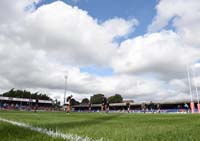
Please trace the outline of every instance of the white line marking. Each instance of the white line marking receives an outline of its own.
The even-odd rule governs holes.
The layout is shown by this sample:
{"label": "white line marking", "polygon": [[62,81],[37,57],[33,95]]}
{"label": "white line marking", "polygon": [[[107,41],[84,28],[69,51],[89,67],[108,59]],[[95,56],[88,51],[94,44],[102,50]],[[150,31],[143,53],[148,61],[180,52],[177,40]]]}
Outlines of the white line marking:
{"label": "white line marking", "polygon": [[86,136],[84,137],[73,134],[67,133],[66,134],[59,132],[56,130],[57,131],[50,130],[43,128],[38,127],[34,127],[28,124],[14,121],[5,119],[4,118],[0,118],[0,121],[12,124],[13,125],[15,125],[21,127],[30,129],[30,130],[45,134],[49,136],[57,138],[61,138],[65,140],[76,141],[103,141],[103,138],[99,139],[100,140],[95,140]]}

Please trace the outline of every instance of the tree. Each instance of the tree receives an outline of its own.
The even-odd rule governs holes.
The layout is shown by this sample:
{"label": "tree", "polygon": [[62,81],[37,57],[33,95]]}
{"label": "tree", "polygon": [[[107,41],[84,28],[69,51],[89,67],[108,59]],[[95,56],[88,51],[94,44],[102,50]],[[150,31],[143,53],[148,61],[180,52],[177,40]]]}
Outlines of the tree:
{"label": "tree", "polygon": [[115,95],[108,98],[109,103],[122,103],[123,101],[123,99],[121,95],[119,94],[115,94]]}
{"label": "tree", "polygon": [[73,98],[72,98],[70,102],[70,103],[72,106],[81,104]]}
{"label": "tree", "polygon": [[53,104],[53,106],[56,110],[57,109],[60,107],[60,101],[59,101],[56,99]]}
{"label": "tree", "polygon": [[104,96],[103,94],[96,94],[92,96],[91,96],[90,100],[91,104],[101,104]]}
{"label": "tree", "polygon": [[10,91],[3,93],[3,96],[8,97],[24,98],[30,99],[28,98],[34,99],[39,98],[37,99],[44,100],[51,100],[51,98],[45,94],[40,93],[39,95],[38,92],[34,93],[28,92],[30,91],[22,90],[15,90],[13,87]]}
{"label": "tree", "polygon": [[88,98],[84,98],[83,100],[82,98],[81,104],[89,104],[90,102]]}

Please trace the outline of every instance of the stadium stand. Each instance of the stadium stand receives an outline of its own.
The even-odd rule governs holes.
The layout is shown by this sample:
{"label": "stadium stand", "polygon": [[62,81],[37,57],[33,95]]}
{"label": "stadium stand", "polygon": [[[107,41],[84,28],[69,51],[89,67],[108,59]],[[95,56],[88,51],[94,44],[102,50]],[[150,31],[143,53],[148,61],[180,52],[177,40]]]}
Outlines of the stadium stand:
{"label": "stadium stand", "polygon": [[[34,110],[34,109],[36,105],[36,99],[19,98],[10,97],[6,97],[0,96],[0,109],[7,110]],[[53,103],[53,101],[51,100],[38,100],[38,108],[36,109],[41,110],[51,110]]]}
{"label": "stadium stand", "polygon": [[[190,101],[186,100],[181,100],[183,101],[156,101],[154,102],[155,108],[155,110],[157,110],[157,106],[159,103],[159,108],[160,112],[185,112],[184,105],[184,103],[190,104]],[[141,104],[145,103],[147,104],[147,113],[149,110],[149,103],[151,102],[131,102],[130,105],[130,111],[133,112],[142,112]],[[128,107],[128,104],[126,103],[112,103],[109,108],[111,112],[112,111],[127,111]],[[73,106],[74,111],[88,111],[89,105],[87,104],[79,104],[81,105],[77,105]],[[100,111],[101,109],[101,104],[91,104],[91,111]],[[195,105],[197,105],[197,101],[195,101]],[[197,107],[195,107],[196,109],[197,111]]]}

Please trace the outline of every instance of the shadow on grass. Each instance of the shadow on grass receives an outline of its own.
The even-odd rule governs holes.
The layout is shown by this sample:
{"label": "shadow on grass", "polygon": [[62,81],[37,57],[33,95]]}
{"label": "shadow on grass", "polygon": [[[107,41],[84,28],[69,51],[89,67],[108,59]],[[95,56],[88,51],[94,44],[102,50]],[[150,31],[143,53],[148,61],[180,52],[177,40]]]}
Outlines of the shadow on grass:
{"label": "shadow on grass", "polygon": [[67,121],[67,120],[66,118],[66,122],[54,123],[43,124],[44,127],[46,128],[57,129],[55,128],[62,129],[70,129],[75,128],[86,127],[99,124],[103,124],[107,122],[108,121],[112,120],[118,117],[120,115],[118,114],[114,115],[108,115],[102,116],[101,114],[101,117],[93,118],[87,120],[75,121]]}

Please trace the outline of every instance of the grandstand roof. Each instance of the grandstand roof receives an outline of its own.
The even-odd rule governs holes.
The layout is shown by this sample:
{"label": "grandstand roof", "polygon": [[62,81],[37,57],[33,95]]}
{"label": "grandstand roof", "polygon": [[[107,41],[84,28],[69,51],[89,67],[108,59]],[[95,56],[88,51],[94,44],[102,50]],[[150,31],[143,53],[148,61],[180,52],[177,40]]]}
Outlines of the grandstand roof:
{"label": "grandstand roof", "polygon": [[[14,101],[25,102],[34,102],[32,103],[36,102],[36,99],[31,99],[21,98],[7,97],[0,96],[0,100],[10,101]],[[39,104],[40,103],[52,104],[52,101],[50,100],[38,100]]]}
{"label": "grandstand roof", "polygon": [[[158,103],[162,105],[173,104],[182,104],[186,102],[186,103],[190,103],[190,100],[175,100],[177,101],[173,100],[175,101],[151,101],[155,104],[159,104]],[[125,106],[128,104],[124,103],[110,103],[112,104],[108,104],[113,107],[118,106]],[[151,102],[149,101],[147,102],[138,102],[130,103],[130,105],[135,106],[133,105],[137,106],[135,105],[141,105],[143,103],[149,104]],[[76,105],[72,107],[78,107],[76,108],[81,107],[88,107],[90,106],[86,104],[82,104],[80,105]],[[92,104],[91,107],[99,107],[102,105],[100,104]],[[198,101],[194,101],[195,103]]]}

